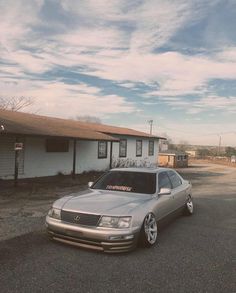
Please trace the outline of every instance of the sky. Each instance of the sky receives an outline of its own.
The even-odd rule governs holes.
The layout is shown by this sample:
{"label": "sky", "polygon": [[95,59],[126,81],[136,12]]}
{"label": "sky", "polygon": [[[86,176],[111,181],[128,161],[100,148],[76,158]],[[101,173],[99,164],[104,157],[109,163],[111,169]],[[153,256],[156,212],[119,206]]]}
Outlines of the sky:
{"label": "sky", "polygon": [[166,134],[178,143],[184,140],[192,144],[207,145],[217,145],[221,135],[223,145],[236,146],[236,0],[230,0],[91,0],[0,0],[0,96],[7,98],[20,96],[33,97],[34,103],[27,111],[50,116],[68,118],[87,115],[99,117],[106,124],[129,127],[149,133],[149,120],[153,120],[153,133],[160,135]]}

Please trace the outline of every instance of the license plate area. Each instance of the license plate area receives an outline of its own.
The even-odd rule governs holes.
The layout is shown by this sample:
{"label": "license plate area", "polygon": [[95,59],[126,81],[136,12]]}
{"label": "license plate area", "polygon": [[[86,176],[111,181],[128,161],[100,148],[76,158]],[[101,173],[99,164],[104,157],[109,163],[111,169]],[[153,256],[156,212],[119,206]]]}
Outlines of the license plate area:
{"label": "license plate area", "polygon": [[74,231],[66,229],[64,231],[65,235],[66,235],[77,238],[83,237],[83,232],[78,231]]}

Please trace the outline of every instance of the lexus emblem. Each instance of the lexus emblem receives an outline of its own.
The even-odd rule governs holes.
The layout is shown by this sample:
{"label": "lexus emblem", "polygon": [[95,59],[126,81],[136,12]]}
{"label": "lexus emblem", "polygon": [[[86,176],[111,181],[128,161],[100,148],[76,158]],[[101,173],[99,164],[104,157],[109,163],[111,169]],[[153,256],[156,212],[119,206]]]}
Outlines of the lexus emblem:
{"label": "lexus emblem", "polygon": [[79,221],[80,219],[80,215],[79,217],[78,215],[74,217],[75,222],[76,221]]}

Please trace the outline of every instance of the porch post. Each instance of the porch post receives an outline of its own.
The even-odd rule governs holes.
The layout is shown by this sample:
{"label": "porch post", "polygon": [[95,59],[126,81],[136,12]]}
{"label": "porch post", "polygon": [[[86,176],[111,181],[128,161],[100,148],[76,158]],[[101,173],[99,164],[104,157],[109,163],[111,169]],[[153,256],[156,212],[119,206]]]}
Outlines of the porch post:
{"label": "porch post", "polygon": [[75,178],[76,170],[76,151],[77,145],[77,141],[74,137],[73,146],[73,166],[72,177]]}
{"label": "porch post", "polygon": [[110,145],[110,170],[112,167],[112,162],[113,148],[113,143],[111,140]]}
{"label": "porch post", "polygon": [[[14,175],[14,186],[17,187],[18,183],[18,178],[19,162],[19,149],[18,151],[15,147],[15,160]],[[16,138],[15,143],[19,142],[18,141],[18,138]]]}

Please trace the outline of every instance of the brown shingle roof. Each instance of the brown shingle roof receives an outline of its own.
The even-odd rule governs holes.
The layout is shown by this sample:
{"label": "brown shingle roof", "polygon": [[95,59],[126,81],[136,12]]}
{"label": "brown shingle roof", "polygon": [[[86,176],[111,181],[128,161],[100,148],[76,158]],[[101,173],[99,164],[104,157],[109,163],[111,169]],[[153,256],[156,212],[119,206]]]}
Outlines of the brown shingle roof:
{"label": "brown shingle roof", "polygon": [[16,112],[4,110],[0,110],[0,124],[3,124],[5,129],[3,133],[29,134],[30,135],[41,135],[52,136],[71,137],[84,139],[99,140],[118,140],[111,135],[123,135],[140,137],[155,138],[160,138],[162,137],[152,136],[146,133],[127,128],[106,125],[102,124],[90,123],[73,120],[49,117],[26,113],[20,112]]}
{"label": "brown shingle roof", "polygon": [[38,135],[59,137],[78,138],[88,140],[102,140],[113,141],[117,139],[105,134],[95,131],[88,129],[81,128],[75,123],[76,121],[60,119],[19,112],[8,111],[4,110],[0,110],[0,125],[3,125],[5,131],[0,131],[3,133],[9,133],[31,135]]}
{"label": "brown shingle roof", "polygon": [[84,122],[78,121],[77,122],[79,126],[88,129],[92,129],[100,132],[113,135],[118,134],[116,135],[121,135],[134,136],[152,138],[162,138],[160,137],[154,136],[146,133],[128,128],[113,126],[101,124],[91,123]]}

